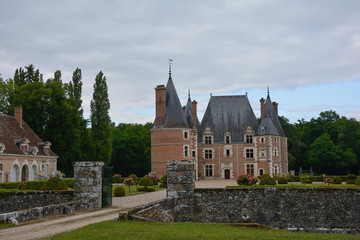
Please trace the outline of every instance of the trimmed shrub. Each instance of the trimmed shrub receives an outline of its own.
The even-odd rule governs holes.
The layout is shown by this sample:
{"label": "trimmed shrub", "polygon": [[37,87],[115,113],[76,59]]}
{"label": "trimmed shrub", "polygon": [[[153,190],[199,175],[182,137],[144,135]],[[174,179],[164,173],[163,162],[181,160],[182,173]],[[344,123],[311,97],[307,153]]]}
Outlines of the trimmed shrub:
{"label": "trimmed shrub", "polygon": [[324,179],[324,184],[329,184],[327,185],[334,184],[334,182],[333,178],[329,177],[328,177]]}
{"label": "trimmed shrub", "polygon": [[0,189],[17,189],[17,187],[19,183],[20,182],[8,182],[6,183],[0,183]]}
{"label": "trimmed shrub", "polygon": [[156,190],[153,188],[148,188],[144,187],[146,188],[138,188],[138,191],[147,192],[153,192]]}
{"label": "trimmed shrub", "polygon": [[342,184],[342,181],[340,177],[336,176],[332,178],[334,182],[334,184]]}
{"label": "trimmed shrub", "polygon": [[46,182],[46,180],[43,180],[39,181],[30,181],[26,182],[26,188],[24,189],[33,190],[41,190],[42,185]]}
{"label": "trimmed shrub", "polygon": [[151,177],[147,175],[144,176],[144,177],[140,179],[139,184],[140,185],[145,187],[146,188],[149,186],[153,186],[153,181]]}
{"label": "trimmed shrub", "polygon": [[163,175],[160,180],[160,187],[162,188],[166,188],[167,186],[167,175]]}
{"label": "trimmed shrub", "polygon": [[21,190],[26,189],[26,183],[27,182],[23,181],[19,183],[17,187],[17,189]]}
{"label": "trimmed shrub", "polygon": [[52,177],[49,179],[42,185],[41,190],[67,190],[67,186],[66,184],[61,178],[57,177]]}
{"label": "trimmed shrub", "polygon": [[292,176],[289,178],[289,182],[300,182],[300,176]]}
{"label": "trimmed shrub", "polygon": [[360,184],[360,177],[357,177],[356,182],[355,180],[355,185],[359,186]]}
{"label": "trimmed shrub", "polygon": [[125,189],[122,187],[116,187],[114,190],[114,196],[117,197],[121,197],[126,195],[125,193]]}
{"label": "trimmed shrub", "polygon": [[131,174],[127,177],[130,178],[132,178],[138,185],[139,182],[139,176],[138,178],[136,174]]}
{"label": "trimmed shrub", "polygon": [[66,178],[68,179],[61,179],[64,181],[68,188],[72,188],[73,190],[74,186],[74,179],[70,178]]}
{"label": "trimmed shrub", "polygon": [[312,180],[310,179],[309,175],[305,174],[301,176],[300,179],[301,183],[304,184],[312,184]]}
{"label": "trimmed shrub", "polygon": [[285,177],[280,177],[278,180],[278,184],[288,184],[288,179]]}
{"label": "trimmed shrub", "polygon": [[255,177],[253,177],[248,174],[242,174],[238,176],[236,180],[239,186],[240,185],[253,185],[257,183],[258,181],[259,180]]}
{"label": "trimmed shrub", "polygon": [[268,177],[262,178],[260,181],[259,185],[276,185],[276,181],[271,177],[270,176]]}
{"label": "trimmed shrub", "polygon": [[324,177],[322,176],[310,176],[310,179],[314,182],[323,182],[324,181]]}
{"label": "trimmed shrub", "polygon": [[124,179],[122,176],[123,175],[117,174],[115,174],[115,176],[114,174],[112,178],[113,182],[114,183],[123,183]]}
{"label": "trimmed shrub", "polygon": [[346,178],[346,184],[355,184],[355,183],[357,179],[356,175],[354,174],[348,174]]}
{"label": "trimmed shrub", "polygon": [[260,176],[260,180],[264,179],[265,178],[270,178],[272,177],[268,174],[264,174]]}

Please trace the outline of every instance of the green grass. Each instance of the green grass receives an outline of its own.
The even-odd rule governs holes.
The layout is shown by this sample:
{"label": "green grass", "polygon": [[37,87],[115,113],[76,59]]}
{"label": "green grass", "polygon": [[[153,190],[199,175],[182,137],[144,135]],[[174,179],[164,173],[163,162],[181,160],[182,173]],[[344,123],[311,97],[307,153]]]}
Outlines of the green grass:
{"label": "green grass", "polygon": [[140,240],[156,240],[161,239],[180,240],[189,240],[194,239],[198,240],[207,239],[221,240],[240,239],[260,239],[264,240],[271,239],[303,239],[322,240],[337,239],[341,240],[354,239],[360,239],[360,236],[348,235],[326,234],[301,233],[297,232],[289,232],[271,229],[263,227],[250,227],[219,224],[185,223],[174,223],[170,224],[164,223],[154,223],[130,221],[123,221],[117,222],[112,221],[93,224],[73,231],[59,234],[51,238],[52,240],[73,239],[81,240],[84,239],[109,239],[113,240],[117,239]]}
{"label": "green grass", "polygon": [[[134,195],[138,194],[147,193],[142,191],[137,191],[136,185],[130,185],[130,193],[129,190],[129,186],[127,185],[114,185],[113,183],[112,187],[113,195],[114,197],[114,190],[116,187],[120,187],[124,188],[126,196],[130,195]],[[163,189],[162,187],[161,189],[159,185],[158,185],[155,186],[155,191]],[[147,187],[150,188],[154,188],[153,186],[151,187]],[[140,186],[137,187],[140,188]]]}
{"label": "green grass", "polygon": [[13,227],[17,226],[16,225],[12,223],[0,223],[0,230],[3,229]]}
{"label": "green grass", "polygon": [[282,188],[280,187],[295,188],[359,188],[360,186],[360,185],[350,184],[333,184],[329,185],[325,184],[294,184],[288,183],[290,184],[286,184],[268,185],[256,185],[246,186],[242,185],[232,186],[226,186],[226,188],[233,188],[254,187],[258,188],[265,187],[275,187]]}

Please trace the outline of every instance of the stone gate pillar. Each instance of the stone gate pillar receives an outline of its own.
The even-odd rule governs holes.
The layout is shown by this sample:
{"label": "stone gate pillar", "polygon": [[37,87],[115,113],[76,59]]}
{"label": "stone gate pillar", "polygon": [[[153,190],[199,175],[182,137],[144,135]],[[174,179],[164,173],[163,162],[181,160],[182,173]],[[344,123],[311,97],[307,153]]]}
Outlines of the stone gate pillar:
{"label": "stone gate pillar", "polygon": [[175,206],[174,215],[174,222],[192,222],[194,219],[194,201],[195,179],[195,161],[167,161],[167,197],[170,199],[174,199]]}
{"label": "stone gate pillar", "polygon": [[104,164],[103,162],[75,162],[74,167],[74,200],[86,200],[88,203],[90,208],[101,208],[102,204],[102,168]]}

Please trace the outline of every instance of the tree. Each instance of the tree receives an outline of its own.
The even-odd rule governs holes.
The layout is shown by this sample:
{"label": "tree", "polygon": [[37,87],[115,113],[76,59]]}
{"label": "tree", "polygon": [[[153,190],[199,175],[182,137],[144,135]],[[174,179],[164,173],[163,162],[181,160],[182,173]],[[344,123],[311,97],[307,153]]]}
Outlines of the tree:
{"label": "tree", "polygon": [[77,108],[81,118],[82,118],[83,114],[82,103],[81,94],[82,96],[82,86],[83,84],[81,80],[82,80],[82,76],[81,69],[77,68],[76,69],[73,73],[72,80],[71,82],[70,80],[69,87],[69,96],[74,99],[76,108]]}
{"label": "tree", "polygon": [[91,115],[92,137],[94,144],[95,150],[94,161],[102,161],[106,164],[110,163],[112,145],[111,147],[111,123],[109,115],[110,104],[108,96],[108,88],[106,82],[106,78],[101,71],[96,77],[94,87],[93,98],[90,103]]}
{"label": "tree", "polygon": [[0,112],[2,112],[6,114],[9,114],[10,110],[10,107],[14,97],[15,91],[15,84],[13,80],[11,79],[4,81],[0,74]]}

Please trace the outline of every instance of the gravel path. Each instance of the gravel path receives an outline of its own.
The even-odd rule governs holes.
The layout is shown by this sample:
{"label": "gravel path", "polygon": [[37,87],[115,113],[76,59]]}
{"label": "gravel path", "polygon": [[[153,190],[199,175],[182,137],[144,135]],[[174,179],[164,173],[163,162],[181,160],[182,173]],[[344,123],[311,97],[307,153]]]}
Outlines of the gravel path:
{"label": "gravel path", "polygon": [[106,208],[94,211],[89,211],[61,217],[56,217],[49,219],[44,219],[40,221],[33,222],[23,224],[16,227],[0,230],[0,239],[13,240],[27,240],[48,237],[62,232],[69,231],[94,223],[112,220],[117,217],[119,212],[125,209],[134,207],[160,200],[166,198],[166,190],[162,190],[154,192],[119,198],[113,198],[113,207],[109,208]]}

